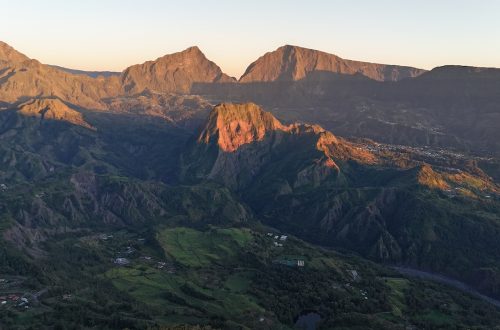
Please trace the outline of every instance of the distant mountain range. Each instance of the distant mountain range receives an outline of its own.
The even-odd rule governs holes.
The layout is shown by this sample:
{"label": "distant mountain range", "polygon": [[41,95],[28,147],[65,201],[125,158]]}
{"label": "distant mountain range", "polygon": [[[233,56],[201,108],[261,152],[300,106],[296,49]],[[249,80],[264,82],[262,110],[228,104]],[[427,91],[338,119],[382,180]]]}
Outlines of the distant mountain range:
{"label": "distant mountain range", "polygon": [[0,46],[0,101],[16,104],[35,97],[56,97],[74,106],[88,109],[109,110],[109,105],[118,103],[110,100],[124,96],[130,99],[142,93],[198,95],[212,103],[228,101],[255,102],[265,106],[281,119],[292,122],[299,121],[319,124],[344,136],[369,138],[377,141],[396,144],[444,147],[486,155],[500,153],[499,100],[500,69],[446,66],[427,71],[415,68],[345,60],[332,54],[288,45],[266,54],[250,65],[239,80],[228,76],[214,63],[207,59],[197,47],[191,47],[183,51],[127,68],[121,73],[87,73],[45,65],[30,59],[3,43]]}
{"label": "distant mountain range", "polygon": [[[190,94],[193,84],[225,84],[238,82],[235,78],[229,77],[214,63],[208,60],[198,47],[191,47],[181,52],[161,57],[154,61],[150,61],[127,68],[122,73],[112,72],[91,72],[69,69],[51,65],[45,65],[30,59],[4,43],[0,43],[0,58],[3,78],[0,89],[4,94],[3,100],[15,102],[26,96],[39,97],[58,96],[64,101],[91,108],[99,103],[103,98],[126,94],[134,94],[149,90],[160,93],[177,93]],[[265,55],[250,65],[239,81],[239,83],[296,81],[304,79],[314,79],[315,74],[332,73],[342,75],[359,75],[378,81],[395,81],[420,75],[424,70],[406,67],[376,64],[345,60],[333,55],[308,49],[287,45]],[[63,85],[77,85],[81,88],[71,87]],[[71,94],[65,89],[71,88]]]}

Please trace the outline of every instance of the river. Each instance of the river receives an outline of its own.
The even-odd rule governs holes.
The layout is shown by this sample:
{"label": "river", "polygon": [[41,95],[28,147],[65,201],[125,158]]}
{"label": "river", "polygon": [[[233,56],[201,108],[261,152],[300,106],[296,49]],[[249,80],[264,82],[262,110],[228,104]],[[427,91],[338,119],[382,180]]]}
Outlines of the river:
{"label": "river", "polygon": [[438,274],[423,271],[410,268],[393,266],[392,268],[396,270],[402,274],[413,277],[417,277],[428,280],[448,285],[455,288],[459,290],[473,295],[483,300],[500,308],[500,301],[497,300],[482,294],[475,289],[464,283],[454,279]]}

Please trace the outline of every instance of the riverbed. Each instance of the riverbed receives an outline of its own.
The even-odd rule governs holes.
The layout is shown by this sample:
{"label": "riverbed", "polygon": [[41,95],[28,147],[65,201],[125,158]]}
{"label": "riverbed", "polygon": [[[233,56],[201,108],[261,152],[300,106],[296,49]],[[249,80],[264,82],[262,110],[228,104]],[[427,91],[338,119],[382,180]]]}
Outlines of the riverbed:
{"label": "riverbed", "polygon": [[479,292],[475,289],[466,284],[455,279],[451,278],[438,274],[427,272],[420,270],[410,268],[393,266],[392,268],[396,270],[402,274],[412,277],[417,277],[428,280],[448,285],[457,289],[475,296],[483,300],[500,308],[500,301],[487,296]]}

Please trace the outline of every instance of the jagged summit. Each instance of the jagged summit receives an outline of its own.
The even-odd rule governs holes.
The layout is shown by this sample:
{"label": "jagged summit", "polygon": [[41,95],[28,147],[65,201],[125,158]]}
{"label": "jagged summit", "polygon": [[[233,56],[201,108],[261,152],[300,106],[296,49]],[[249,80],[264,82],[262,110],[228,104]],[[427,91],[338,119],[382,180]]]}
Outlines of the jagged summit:
{"label": "jagged summit", "polygon": [[206,57],[197,46],[192,46],[183,51],[166,55],[155,60],[132,66],[128,68],[123,72],[122,77],[123,88],[126,93],[139,93],[147,88],[159,92],[166,92],[189,93],[193,83],[212,83],[235,82],[235,79],[223,73],[219,66],[206,58]]}
{"label": "jagged summit", "polygon": [[205,56],[198,46],[194,45],[193,45],[180,52],[181,53],[187,54],[190,53],[195,53],[200,55]]}
{"label": "jagged summit", "polygon": [[267,53],[251,64],[247,69],[239,81],[244,83],[255,82],[295,81],[311,77],[311,74],[320,72],[348,75],[360,74],[372,79],[380,81],[397,81],[405,78],[418,76],[426,71],[424,70],[402,66],[379,64],[356,61],[346,60],[332,54],[316,50],[289,45],[285,45],[272,52]]}

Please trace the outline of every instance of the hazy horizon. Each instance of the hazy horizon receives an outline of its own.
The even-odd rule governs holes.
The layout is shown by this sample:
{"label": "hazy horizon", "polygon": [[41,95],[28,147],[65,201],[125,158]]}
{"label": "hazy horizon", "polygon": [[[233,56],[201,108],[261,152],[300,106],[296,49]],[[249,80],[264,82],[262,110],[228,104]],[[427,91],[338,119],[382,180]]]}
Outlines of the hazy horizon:
{"label": "hazy horizon", "polygon": [[145,62],[196,45],[228,74],[239,78],[249,64],[265,53],[286,44],[290,44],[332,53],[344,58],[370,62],[412,66],[427,69],[442,65],[464,65],[490,67],[500,67],[500,44],[493,42],[500,31],[500,23],[495,22],[496,13],[500,12],[500,3],[491,1],[477,3],[470,1],[423,1],[409,4],[391,0],[377,2],[359,1],[354,4],[343,1],[326,2],[317,0],[308,2],[276,0],[272,2],[254,1],[247,3],[236,3],[229,1],[186,1],[181,5],[166,1],[89,1],[81,3],[56,0],[39,3],[35,1],[23,0],[14,2],[0,1],[8,17],[0,21],[0,39],[26,55],[48,64],[89,71],[121,71],[131,65]]}

